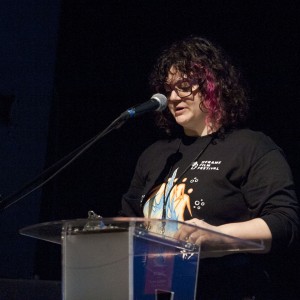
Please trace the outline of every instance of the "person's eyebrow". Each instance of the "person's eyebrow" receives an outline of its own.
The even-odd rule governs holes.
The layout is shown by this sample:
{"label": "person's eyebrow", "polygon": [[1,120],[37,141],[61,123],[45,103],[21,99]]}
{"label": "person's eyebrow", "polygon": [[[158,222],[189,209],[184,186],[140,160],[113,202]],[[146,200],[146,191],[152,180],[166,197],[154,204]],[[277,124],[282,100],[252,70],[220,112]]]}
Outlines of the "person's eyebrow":
{"label": "person's eyebrow", "polygon": [[166,85],[172,86],[181,81],[187,80],[185,79],[187,78],[180,77],[178,78],[175,80],[174,79],[174,83],[172,83],[169,81],[168,80],[166,81],[165,82]]}

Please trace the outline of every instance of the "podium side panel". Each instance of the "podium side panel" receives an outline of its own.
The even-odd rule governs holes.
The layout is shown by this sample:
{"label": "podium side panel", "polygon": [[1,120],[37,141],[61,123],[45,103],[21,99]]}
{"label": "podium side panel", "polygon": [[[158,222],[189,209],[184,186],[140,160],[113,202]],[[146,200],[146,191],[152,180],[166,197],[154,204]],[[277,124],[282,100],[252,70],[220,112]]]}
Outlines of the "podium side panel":
{"label": "podium side panel", "polygon": [[108,232],[95,234],[91,233],[65,235],[63,242],[63,290],[64,300],[94,300],[98,299],[115,300],[127,300],[129,293],[129,287],[128,236],[128,232]]}

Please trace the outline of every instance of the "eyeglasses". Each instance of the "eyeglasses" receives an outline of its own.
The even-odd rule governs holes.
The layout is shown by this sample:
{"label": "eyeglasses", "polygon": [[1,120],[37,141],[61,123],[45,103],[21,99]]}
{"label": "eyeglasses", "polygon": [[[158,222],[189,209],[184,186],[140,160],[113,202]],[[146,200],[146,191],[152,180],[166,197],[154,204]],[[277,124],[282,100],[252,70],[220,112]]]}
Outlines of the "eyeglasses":
{"label": "eyeglasses", "polygon": [[199,86],[197,79],[191,79],[185,78],[179,80],[174,84],[172,85],[165,83],[164,86],[165,91],[167,95],[168,98],[173,90],[177,93],[176,94],[181,98],[184,98],[189,96],[200,87]]}

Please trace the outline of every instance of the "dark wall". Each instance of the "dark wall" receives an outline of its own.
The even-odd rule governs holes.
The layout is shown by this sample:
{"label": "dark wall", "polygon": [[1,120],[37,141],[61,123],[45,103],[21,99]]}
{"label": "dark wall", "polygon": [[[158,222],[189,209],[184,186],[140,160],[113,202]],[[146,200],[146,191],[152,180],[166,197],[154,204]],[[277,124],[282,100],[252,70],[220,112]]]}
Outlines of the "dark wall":
{"label": "dark wall", "polygon": [[[263,131],[270,136],[284,149],[295,176],[296,182],[299,182],[300,161],[298,156],[299,148],[299,98],[297,66],[299,62],[299,35],[298,8],[295,1],[289,1],[289,6],[283,1],[273,1],[271,5],[261,1],[254,2],[238,1],[96,1],[63,1],[56,75],[56,93],[53,106],[50,129],[50,141],[48,151],[48,164],[52,163],[103,129],[128,107],[147,100],[151,95],[147,83],[148,75],[157,56],[163,47],[173,41],[191,34],[202,35],[222,46],[241,70],[249,85],[252,102],[251,128]],[[44,189],[42,219],[49,220],[87,217],[87,211],[91,209],[105,217],[115,216],[120,208],[120,198],[128,186],[138,157],[142,150],[156,139],[157,133],[153,126],[150,116],[146,116],[129,122],[120,129],[109,134],[64,171]],[[39,265],[40,275],[49,278],[49,268],[44,266],[45,258],[56,249],[50,249],[45,245],[40,248]],[[51,276],[55,277],[59,275],[54,270]],[[45,268],[48,273],[43,275]]]}
{"label": "dark wall", "polygon": [[[253,115],[250,121],[252,129],[261,130],[268,134],[284,148],[296,176],[299,160],[296,155],[299,148],[298,116],[297,63],[299,63],[299,31],[296,1],[291,1],[288,6],[282,1],[276,1],[269,5],[257,1],[256,5],[237,1],[115,1],[86,1],[63,1],[56,75],[56,93],[52,112],[48,163],[55,161],[103,129],[123,111],[136,103],[146,101],[151,95],[147,85],[147,79],[152,66],[163,46],[176,39],[192,34],[203,35],[221,45],[240,68],[249,84],[252,98]],[[142,118],[130,121],[119,130],[111,133],[85,154],[53,181],[46,189],[44,200],[46,207],[44,218],[85,217],[88,209],[93,209],[104,216],[114,216],[119,210],[121,193],[125,192],[130,180],[137,157],[144,148],[155,139],[157,134],[148,115]]]}

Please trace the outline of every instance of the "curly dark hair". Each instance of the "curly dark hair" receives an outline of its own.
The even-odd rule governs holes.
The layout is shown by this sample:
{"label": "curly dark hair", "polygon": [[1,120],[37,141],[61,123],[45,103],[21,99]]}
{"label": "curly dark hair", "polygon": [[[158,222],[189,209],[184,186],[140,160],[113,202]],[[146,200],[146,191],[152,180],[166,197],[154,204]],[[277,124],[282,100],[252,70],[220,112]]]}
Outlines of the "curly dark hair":
{"label": "curly dark hair", "polygon": [[[203,97],[202,108],[208,112],[208,121],[223,130],[227,130],[233,128],[243,127],[246,121],[249,108],[248,99],[245,88],[241,85],[240,75],[223,52],[221,48],[217,47],[205,38],[193,36],[174,43],[168,48],[163,51],[154,67],[149,79],[150,86],[156,92],[161,93],[165,93],[165,83],[170,69],[173,65],[177,71],[188,76],[191,75],[198,80],[199,90]],[[165,130],[168,135],[173,135],[180,127],[175,121],[169,110],[165,109],[162,113],[158,113],[156,121],[157,125]]]}

